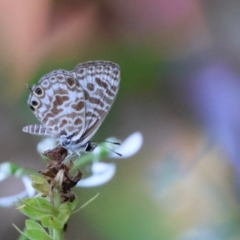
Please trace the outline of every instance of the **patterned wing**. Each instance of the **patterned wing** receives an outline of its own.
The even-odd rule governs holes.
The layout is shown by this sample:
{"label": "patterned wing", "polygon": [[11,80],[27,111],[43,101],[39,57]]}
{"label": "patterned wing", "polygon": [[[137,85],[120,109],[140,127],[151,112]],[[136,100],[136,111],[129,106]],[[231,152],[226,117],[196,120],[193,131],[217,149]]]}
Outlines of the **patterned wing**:
{"label": "patterned wing", "polygon": [[[75,138],[79,138],[83,133],[85,124],[85,106],[84,93],[81,86],[77,80],[73,78],[71,74],[67,71],[63,70],[56,70],[58,71],[53,71],[40,79],[38,85],[34,85],[31,89],[31,93],[28,100],[28,104],[33,111],[36,116],[43,125],[38,128],[33,125],[28,126],[22,129],[30,133],[37,134],[51,135],[58,138],[70,136]],[[33,131],[37,129],[39,131]]]}
{"label": "patterned wing", "polygon": [[85,142],[89,141],[90,139],[98,129],[109,111],[116,97],[119,88],[120,78],[120,68],[117,64],[107,61],[90,61],[76,66],[75,70],[71,72],[72,76],[78,80],[82,87],[84,91],[85,101],[85,126],[81,140]]}

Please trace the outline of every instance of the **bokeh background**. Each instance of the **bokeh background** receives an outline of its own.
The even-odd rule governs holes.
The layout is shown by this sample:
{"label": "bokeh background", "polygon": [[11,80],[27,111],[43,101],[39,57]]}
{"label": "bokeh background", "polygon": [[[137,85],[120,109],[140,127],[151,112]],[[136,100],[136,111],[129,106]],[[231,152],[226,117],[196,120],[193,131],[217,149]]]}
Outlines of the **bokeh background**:
{"label": "bokeh background", "polygon": [[[1,162],[12,161],[23,166],[40,170],[44,165],[36,150],[36,145],[41,138],[21,133],[22,126],[37,122],[26,103],[28,92],[25,85],[36,83],[41,76],[55,69],[61,68],[71,70],[80,62],[103,59],[116,62],[121,66],[122,74],[121,87],[115,104],[96,136],[96,140],[112,136],[124,139],[135,131],[140,131],[144,138],[144,144],[140,152],[132,158],[116,162],[117,172],[112,181],[100,187],[76,190],[81,204],[99,192],[100,196],[90,205],[70,220],[65,239],[104,240],[204,240],[240,240],[240,100],[240,1],[207,0],[130,0],[126,1],[114,0],[77,0],[20,0],[0,0],[0,140]],[[10,224],[14,223],[20,227],[24,227],[24,218],[15,208],[0,208],[0,239],[17,239],[18,234]],[[0,184],[0,195],[4,196],[18,191],[22,186],[20,182],[13,179],[8,179]]]}

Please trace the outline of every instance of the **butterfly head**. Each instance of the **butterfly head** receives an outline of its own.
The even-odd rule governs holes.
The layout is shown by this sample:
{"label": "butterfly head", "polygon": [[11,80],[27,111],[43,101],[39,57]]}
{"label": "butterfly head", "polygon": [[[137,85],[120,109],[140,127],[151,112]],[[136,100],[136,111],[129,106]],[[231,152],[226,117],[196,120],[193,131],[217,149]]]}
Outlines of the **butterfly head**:
{"label": "butterfly head", "polygon": [[67,138],[63,140],[62,139],[61,144],[62,146],[67,149],[70,148],[71,148],[72,143],[71,139]]}
{"label": "butterfly head", "polygon": [[97,146],[98,145],[89,141],[85,143],[78,142],[80,141],[78,140],[73,140],[73,135],[69,135],[71,136],[64,137],[60,137],[60,142],[62,146],[68,150],[72,151],[73,152],[92,152]]}

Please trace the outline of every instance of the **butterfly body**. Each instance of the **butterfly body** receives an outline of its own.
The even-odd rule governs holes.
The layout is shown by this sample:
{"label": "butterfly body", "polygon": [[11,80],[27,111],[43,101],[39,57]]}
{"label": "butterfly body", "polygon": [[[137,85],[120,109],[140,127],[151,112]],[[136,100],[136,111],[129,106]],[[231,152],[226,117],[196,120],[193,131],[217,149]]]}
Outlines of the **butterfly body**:
{"label": "butterfly body", "polygon": [[119,88],[120,76],[120,69],[117,64],[107,61],[92,61],[77,65],[73,71],[59,70],[52,71],[41,78],[38,83],[30,88],[30,94],[28,100],[28,104],[42,125],[30,125],[23,128],[23,131],[28,133],[56,137],[63,147],[72,152],[76,153],[93,149],[95,147],[89,142],[102,123],[110,109],[116,97]]}

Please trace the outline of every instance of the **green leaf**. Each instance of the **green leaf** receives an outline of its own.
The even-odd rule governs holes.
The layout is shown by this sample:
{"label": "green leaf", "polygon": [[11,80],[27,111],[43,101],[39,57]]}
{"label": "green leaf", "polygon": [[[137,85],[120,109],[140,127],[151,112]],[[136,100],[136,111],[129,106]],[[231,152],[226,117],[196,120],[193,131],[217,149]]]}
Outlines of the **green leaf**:
{"label": "green leaf", "polygon": [[78,199],[76,198],[72,203],[68,202],[64,203],[60,206],[58,210],[60,211],[58,212],[69,212],[70,215],[73,209],[74,210],[76,207],[78,203]]}
{"label": "green leaf", "polygon": [[64,204],[60,205],[59,210],[59,212],[71,212],[71,205],[70,207],[69,203],[62,203]]}
{"label": "green leaf", "polygon": [[66,223],[68,220],[70,216],[70,212],[61,212],[58,216],[57,218],[62,222]]}
{"label": "green leaf", "polygon": [[32,187],[36,189],[39,192],[45,195],[49,195],[51,188],[47,180],[41,176],[32,175],[30,176],[32,180]]}
{"label": "green leaf", "polygon": [[41,220],[42,217],[46,215],[46,213],[42,213],[38,211],[35,211],[35,209],[33,209],[27,206],[24,205],[18,208],[17,209],[22,213],[30,218],[37,220]]}
{"label": "green leaf", "polygon": [[52,214],[56,214],[58,213],[58,209],[53,205],[51,204],[47,198],[40,197],[36,197],[36,198],[21,199],[20,201],[24,203],[26,206],[31,208],[42,213]]}
{"label": "green leaf", "polygon": [[48,184],[47,180],[41,176],[33,175],[28,176],[31,178],[34,183],[43,184]]}
{"label": "green leaf", "polygon": [[26,236],[32,240],[52,240],[54,239],[50,237],[45,230],[43,231],[38,229],[32,228],[27,228],[25,231]]}
{"label": "green leaf", "polygon": [[44,211],[51,214],[56,215],[59,213],[59,210],[51,203],[45,198],[36,198],[37,204],[38,202],[38,207],[42,209],[44,209]]}
{"label": "green leaf", "polygon": [[45,227],[52,228],[59,230],[63,229],[65,222],[63,222],[56,218],[52,216],[47,215],[49,216],[44,216],[41,221],[43,226]]}
{"label": "green leaf", "polygon": [[30,206],[34,208],[34,207],[37,208],[38,207],[37,198],[33,197],[33,198],[20,199],[18,200],[27,206]]}
{"label": "green leaf", "polygon": [[51,190],[50,186],[45,184],[32,183],[32,187],[37,191],[43,195],[44,195],[48,196]]}
{"label": "green leaf", "polygon": [[83,205],[73,212],[72,214],[74,214],[81,210],[93,201],[99,196],[99,193],[97,193],[97,194]]}
{"label": "green leaf", "polygon": [[58,210],[53,206],[49,208],[45,206],[50,206],[45,202],[48,201],[44,198],[38,197],[40,198],[32,198],[22,200],[22,199],[19,200],[25,204],[17,208],[20,211],[27,216],[36,220],[41,220],[42,217],[46,215],[51,215],[55,214],[57,215]]}
{"label": "green leaf", "polygon": [[25,222],[27,228],[32,228],[44,231],[44,229],[40,224],[33,220],[29,219],[28,218]]}
{"label": "green leaf", "polygon": [[72,212],[76,207],[78,203],[78,199],[76,198],[72,203],[68,202],[69,203],[64,203],[60,206],[58,210],[59,210],[60,214],[59,212],[58,219],[60,220],[65,223],[66,223],[72,213]]}

